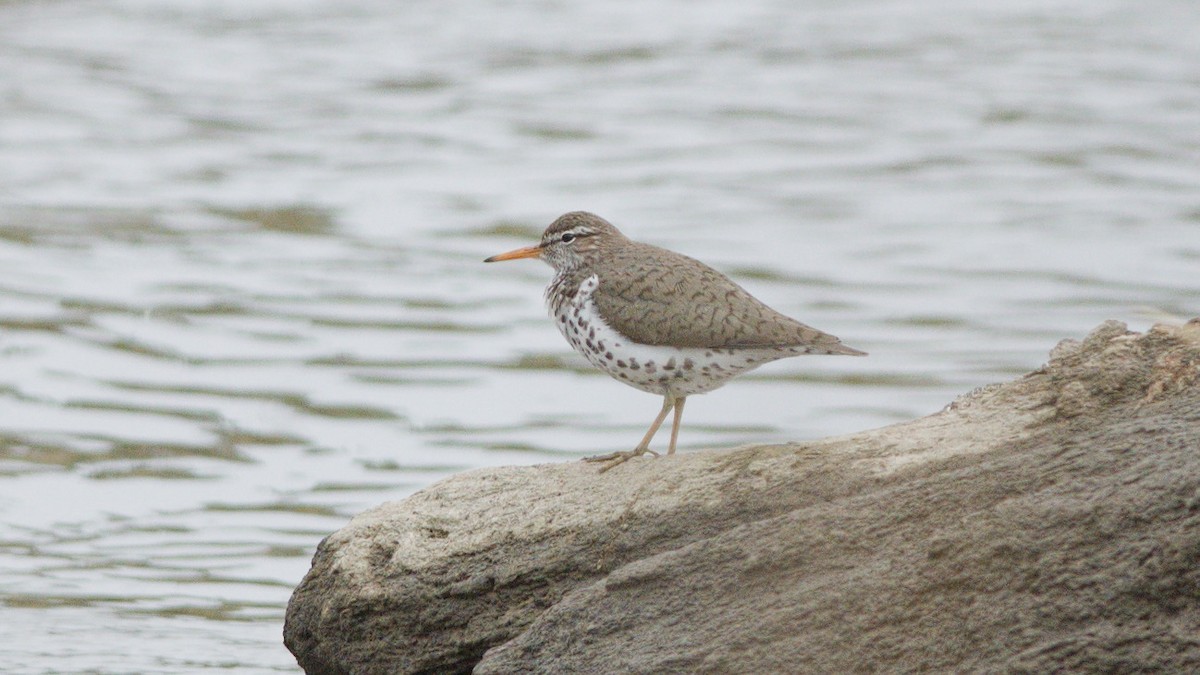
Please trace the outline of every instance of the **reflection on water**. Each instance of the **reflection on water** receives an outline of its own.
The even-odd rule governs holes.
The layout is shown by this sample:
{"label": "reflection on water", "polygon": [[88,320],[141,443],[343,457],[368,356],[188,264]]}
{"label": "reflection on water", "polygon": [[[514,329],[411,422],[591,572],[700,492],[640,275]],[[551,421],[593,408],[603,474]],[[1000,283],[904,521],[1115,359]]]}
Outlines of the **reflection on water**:
{"label": "reflection on water", "polygon": [[581,4],[216,3],[0,3],[0,312],[0,595],[6,627],[6,672],[296,670],[279,640],[284,606],[319,540],[359,511],[474,466],[564,461],[632,446],[658,409],[658,401],[593,371],[562,342],[540,305],[550,269],[537,263],[484,267],[482,257],[535,241],[547,222],[568,209],[594,209],[634,236],[696,256],[730,273],[771,305],[872,352],[869,359],[790,359],[764,368],[711,395],[689,399],[683,451],[847,433],[935,411],[959,393],[1036,368],[1058,338],[1079,336],[1103,320],[1196,315],[1200,252],[1200,82],[1190,5],[1164,0],[1133,8],[1112,1],[1049,9],[1036,2],[985,9],[878,1],[843,7],[659,1],[612,11]]}

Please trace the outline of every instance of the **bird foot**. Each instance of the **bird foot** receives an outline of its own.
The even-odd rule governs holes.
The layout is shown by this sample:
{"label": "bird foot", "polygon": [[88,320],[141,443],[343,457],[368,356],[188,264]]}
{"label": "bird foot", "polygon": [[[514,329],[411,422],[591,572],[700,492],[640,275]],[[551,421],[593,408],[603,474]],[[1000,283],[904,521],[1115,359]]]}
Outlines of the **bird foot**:
{"label": "bird foot", "polygon": [[603,473],[635,457],[645,454],[650,454],[658,457],[659,453],[649,449],[640,447],[630,451],[621,451],[584,458],[585,462],[612,462],[600,469],[599,473]]}

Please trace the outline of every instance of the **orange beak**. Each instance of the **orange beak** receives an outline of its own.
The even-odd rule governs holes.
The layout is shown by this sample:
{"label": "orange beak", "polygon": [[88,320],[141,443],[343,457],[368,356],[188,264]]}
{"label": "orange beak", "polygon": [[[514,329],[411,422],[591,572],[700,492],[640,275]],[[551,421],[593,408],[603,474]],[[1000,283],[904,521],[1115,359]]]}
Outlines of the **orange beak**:
{"label": "orange beak", "polygon": [[526,258],[536,258],[540,256],[543,249],[539,246],[532,246],[514,250],[493,256],[483,260],[487,263]]}

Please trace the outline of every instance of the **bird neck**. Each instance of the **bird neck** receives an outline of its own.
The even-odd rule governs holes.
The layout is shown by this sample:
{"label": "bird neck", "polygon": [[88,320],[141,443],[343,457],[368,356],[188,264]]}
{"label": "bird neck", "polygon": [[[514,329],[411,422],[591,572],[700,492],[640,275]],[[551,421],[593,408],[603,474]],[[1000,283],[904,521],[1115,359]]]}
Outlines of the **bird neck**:
{"label": "bird neck", "polygon": [[565,304],[572,300],[583,282],[593,273],[582,265],[577,266],[565,267],[557,269],[554,277],[546,289],[545,296],[547,304],[552,311],[557,311]]}

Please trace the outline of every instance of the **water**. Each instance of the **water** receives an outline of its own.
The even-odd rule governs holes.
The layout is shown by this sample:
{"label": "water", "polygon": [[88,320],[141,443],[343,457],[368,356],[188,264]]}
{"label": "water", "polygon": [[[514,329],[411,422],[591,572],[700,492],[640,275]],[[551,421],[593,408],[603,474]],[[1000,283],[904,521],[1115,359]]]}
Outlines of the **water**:
{"label": "water", "polygon": [[176,2],[0,2],[0,614],[5,672],[296,672],[279,636],[286,601],[320,539],[360,511],[471,467],[563,461],[632,446],[659,408],[655,399],[592,372],[565,345],[540,306],[550,269],[533,261],[482,266],[482,257],[530,243],[558,213],[583,208],[603,214],[635,237],[684,251],[731,273],[767,302],[872,353],[870,358],[784,360],[688,404],[682,451],[841,434],[929,414],[968,389],[1035,369],[1060,337],[1079,337],[1108,317],[1145,329],[1156,316],[1200,314],[1200,14],[1189,0],[1017,2],[1001,6],[869,0],[838,4],[777,2],[505,3]]}

